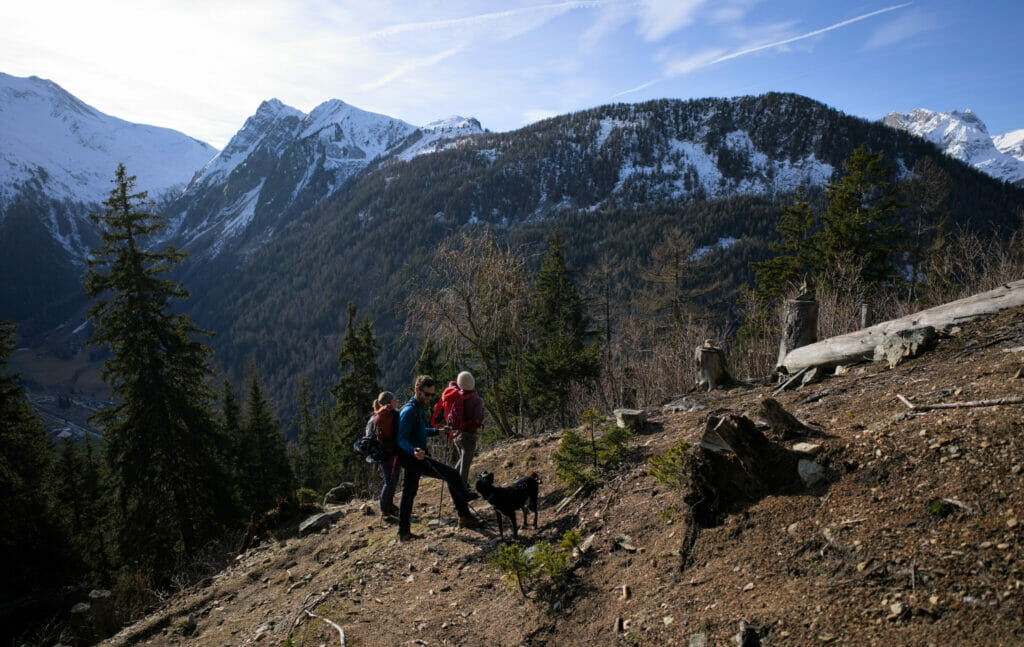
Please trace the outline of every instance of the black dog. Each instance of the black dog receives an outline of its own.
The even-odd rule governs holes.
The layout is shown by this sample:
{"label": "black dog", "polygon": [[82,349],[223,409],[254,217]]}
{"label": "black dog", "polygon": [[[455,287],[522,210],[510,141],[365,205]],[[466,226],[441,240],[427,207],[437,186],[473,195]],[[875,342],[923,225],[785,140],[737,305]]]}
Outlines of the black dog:
{"label": "black dog", "polygon": [[491,473],[485,472],[479,475],[475,485],[477,491],[495,510],[500,535],[503,539],[503,527],[502,516],[508,517],[511,521],[513,539],[518,539],[518,529],[516,511],[522,509],[524,528],[528,523],[528,509],[534,513],[534,528],[536,528],[538,519],[537,504],[540,480],[538,474],[534,472],[528,476],[519,478],[509,487],[495,487],[493,483],[494,477]]}

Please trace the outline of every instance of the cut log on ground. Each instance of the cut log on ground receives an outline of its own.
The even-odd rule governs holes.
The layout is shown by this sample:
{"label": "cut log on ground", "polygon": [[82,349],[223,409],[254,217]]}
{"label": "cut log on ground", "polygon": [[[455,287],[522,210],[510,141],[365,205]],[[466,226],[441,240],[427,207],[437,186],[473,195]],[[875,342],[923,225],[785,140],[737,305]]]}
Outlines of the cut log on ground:
{"label": "cut log on ground", "polygon": [[697,388],[706,387],[710,391],[721,386],[731,386],[737,383],[728,371],[724,352],[719,348],[713,346],[709,340],[695,349],[695,362],[698,375]]}
{"label": "cut log on ground", "polygon": [[782,366],[786,356],[793,350],[817,342],[818,302],[811,296],[803,296],[800,298],[787,300],[783,328],[783,332],[776,366]]}
{"label": "cut log on ground", "polygon": [[897,332],[930,326],[938,330],[947,330],[953,326],[975,319],[993,315],[1005,309],[1024,306],[1024,279],[1005,284],[999,288],[903,317],[878,324],[862,330],[820,341],[791,351],[784,360],[784,368],[791,374],[811,366],[831,368],[838,365],[873,360],[875,348]]}

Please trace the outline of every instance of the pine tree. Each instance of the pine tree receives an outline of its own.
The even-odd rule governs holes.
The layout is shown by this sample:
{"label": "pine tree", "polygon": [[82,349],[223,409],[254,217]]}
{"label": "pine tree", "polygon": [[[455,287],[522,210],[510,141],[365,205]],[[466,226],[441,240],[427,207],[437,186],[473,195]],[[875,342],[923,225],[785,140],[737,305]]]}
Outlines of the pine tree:
{"label": "pine tree", "polygon": [[823,269],[821,256],[817,248],[817,235],[814,229],[816,219],[809,202],[805,199],[803,188],[799,187],[795,195],[793,203],[785,207],[776,229],[782,237],[781,242],[770,243],[769,248],[778,255],[764,261],[751,264],[755,272],[756,296],[765,303],[773,301],[781,297],[805,275],[817,278]]}
{"label": "pine tree", "polygon": [[455,363],[450,356],[442,355],[442,351],[437,343],[433,338],[428,336],[424,340],[419,356],[416,361],[414,368],[414,375],[429,375],[435,378],[442,385],[455,378],[457,370]]}
{"label": "pine tree", "polygon": [[333,423],[332,462],[326,475],[327,482],[335,484],[354,474],[361,463],[351,446],[361,436],[372,411],[372,404],[380,390],[377,380],[379,369],[376,357],[378,346],[370,321],[365,318],[356,325],[357,308],[349,301],[347,310],[348,320],[341,350],[338,355],[339,377],[331,390],[336,402],[332,413]]}
{"label": "pine tree", "polygon": [[53,464],[53,449],[43,426],[19,384],[19,375],[8,375],[8,360],[14,348],[14,323],[0,321],[0,439],[0,522],[0,579],[4,584],[0,593],[0,603],[10,602],[55,582],[66,565],[63,558],[65,552],[55,524],[50,521],[53,507],[47,486]]}
{"label": "pine tree", "polygon": [[838,181],[826,186],[828,205],[822,216],[823,229],[820,234],[818,246],[825,266],[854,263],[860,264],[859,279],[866,287],[880,286],[892,280],[895,274],[894,262],[896,253],[901,250],[905,236],[905,230],[899,223],[899,211],[904,205],[900,202],[892,171],[884,165],[883,153],[870,153],[865,143],[854,150],[844,163],[845,175]]}
{"label": "pine tree", "polygon": [[96,300],[88,313],[95,329],[92,343],[110,349],[101,374],[115,392],[118,402],[93,417],[102,426],[117,512],[118,547],[122,563],[152,570],[159,579],[177,570],[234,516],[228,471],[225,466],[226,442],[215,422],[210,406],[212,394],[208,385],[210,349],[195,337],[205,334],[183,313],[173,313],[172,304],[189,296],[181,286],[163,277],[185,256],[171,247],[161,251],[147,250],[146,243],[166,226],[161,218],[145,210],[146,193],[134,193],[135,179],[119,164],[104,215],[90,214],[90,219],[100,228],[101,246],[92,251],[85,283],[86,294]]}
{"label": "pine tree", "polygon": [[292,480],[292,475],[286,451],[285,439],[279,425],[272,412],[270,404],[263,395],[258,376],[254,372],[250,380],[244,436],[252,448],[252,463],[246,466],[242,476],[249,486],[242,489],[246,493],[245,506],[251,511],[261,511],[273,507],[277,497],[286,496],[289,492]]}
{"label": "pine tree", "polygon": [[530,299],[526,322],[531,344],[525,356],[524,383],[529,410],[535,417],[556,420],[563,426],[569,425],[569,396],[574,386],[594,381],[601,374],[597,343],[590,340],[594,335],[590,319],[585,312],[584,305],[563,257],[559,231],[555,229],[551,237],[547,254],[538,273]]}
{"label": "pine tree", "polygon": [[320,485],[318,476],[319,466],[315,452],[318,445],[319,429],[313,407],[312,383],[308,376],[303,376],[300,381],[298,396],[298,424],[299,428],[298,449],[293,467],[298,487],[317,489]]}

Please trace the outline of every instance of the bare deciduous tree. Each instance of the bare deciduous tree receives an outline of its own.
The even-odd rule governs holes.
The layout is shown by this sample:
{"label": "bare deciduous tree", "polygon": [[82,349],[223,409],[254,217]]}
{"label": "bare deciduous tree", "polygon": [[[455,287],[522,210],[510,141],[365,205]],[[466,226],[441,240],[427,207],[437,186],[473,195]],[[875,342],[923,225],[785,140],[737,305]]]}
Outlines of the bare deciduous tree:
{"label": "bare deciduous tree", "polygon": [[[420,275],[421,282],[404,303],[407,333],[433,337],[461,364],[482,372],[489,387],[486,400],[488,409],[501,432],[507,436],[516,434],[512,412],[517,403],[506,402],[508,393],[498,387],[504,379],[518,385],[517,367],[527,341],[521,321],[527,292],[523,261],[515,252],[496,243],[488,231],[482,229],[463,233],[441,242],[429,264]],[[513,392],[522,393],[522,388],[514,388]]]}

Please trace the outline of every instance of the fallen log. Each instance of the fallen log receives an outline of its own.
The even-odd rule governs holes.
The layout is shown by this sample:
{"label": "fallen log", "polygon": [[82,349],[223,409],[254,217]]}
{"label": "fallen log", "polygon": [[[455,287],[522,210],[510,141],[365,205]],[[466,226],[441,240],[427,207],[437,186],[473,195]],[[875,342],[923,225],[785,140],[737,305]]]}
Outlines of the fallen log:
{"label": "fallen log", "polygon": [[885,322],[854,332],[834,337],[794,349],[785,358],[783,365],[788,373],[792,374],[808,367],[832,368],[838,365],[873,360],[876,347],[897,333],[930,326],[938,330],[947,330],[953,326],[972,320],[996,314],[1005,309],[1024,306],[1024,279],[1005,284],[999,288]]}

